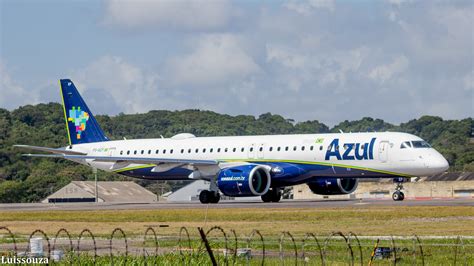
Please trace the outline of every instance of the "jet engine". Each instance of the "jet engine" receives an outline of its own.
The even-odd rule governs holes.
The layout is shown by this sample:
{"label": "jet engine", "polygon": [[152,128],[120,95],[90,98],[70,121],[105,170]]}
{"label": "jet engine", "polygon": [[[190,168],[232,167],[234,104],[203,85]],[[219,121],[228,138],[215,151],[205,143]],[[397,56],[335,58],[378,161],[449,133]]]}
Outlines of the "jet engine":
{"label": "jet engine", "polygon": [[269,190],[271,182],[271,176],[269,170],[266,166],[253,164],[249,164],[245,165],[237,166],[221,170],[218,175],[217,180],[217,185],[220,191],[225,195],[234,197],[255,196],[260,196],[264,194]]}
{"label": "jet engine", "polygon": [[310,188],[313,193],[321,195],[339,195],[352,193],[357,188],[358,184],[358,179],[352,178],[321,178],[307,183],[308,187]]}

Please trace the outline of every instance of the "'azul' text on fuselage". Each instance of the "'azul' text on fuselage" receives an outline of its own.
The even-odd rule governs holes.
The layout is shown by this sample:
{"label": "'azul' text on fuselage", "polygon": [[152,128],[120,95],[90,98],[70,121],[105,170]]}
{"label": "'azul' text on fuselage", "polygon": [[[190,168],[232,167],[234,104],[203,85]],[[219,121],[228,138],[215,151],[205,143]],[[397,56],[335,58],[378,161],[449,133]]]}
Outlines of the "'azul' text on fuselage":
{"label": "'azul' text on fuselage", "polygon": [[[334,156],[338,160],[370,160],[374,159],[373,155],[373,151],[376,138],[372,138],[369,143],[345,143],[340,147],[338,138],[335,138],[330,144],[325,156],[325,160],[330,160]],[[344,149],[340,148],[344,146]],[[343,152],[341,156],[342,150]]]}

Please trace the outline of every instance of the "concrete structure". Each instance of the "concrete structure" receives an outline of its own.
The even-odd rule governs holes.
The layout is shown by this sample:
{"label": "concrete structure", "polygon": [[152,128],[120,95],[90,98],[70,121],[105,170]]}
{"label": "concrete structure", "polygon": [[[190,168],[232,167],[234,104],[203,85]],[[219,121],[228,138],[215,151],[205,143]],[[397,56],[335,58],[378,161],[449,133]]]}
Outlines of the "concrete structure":
{"label": "concrete structure", "polygon": [[[157,196],[148,190],[133,182],[99,181],[98,184],[98,188],[99,202],[122,203],[149,203],[157,201]],[[42,201],[44,203],[82,202],[95,202],[95,182],[91,181],[73,181]]]}
{"label": "concrete structure", "polygon": [[[167,202],[180,202],[199,201],[199,195],[202,190],[208,190],[210,182],[202,180],[197,180],[175,191],[167,196]],[[260,197],[228,197],[221,194],[221,200],[244,200],[249,201],[256,200],[260,200]]]}
{"label": "concrete structure", "polygon": [[[412,178],[412,182],[403,183],[405,198],[411,199],[450,198],[474,198],[474,173],[470,172],[448,172],[426,177],[418,177]],[[307,185],[299,185],[293,187],[293,193],[294,199],[340,199],[371,198],[391,199],[392,194],[395,190],[395,185],[391,179],[362,179],[355,192],[347,195],[326,196],[313,194]]]}
{"label": "concrete structure", "polygon": [[[406,199],[418,199],[441,198],[474,198],[474,181],[424,181],[419,182],[414,182],[404,183],[404,190],[403,190]],[[343,199],[370,198],[391,199],[393,193],[395,189],[395,184],[388,182],[379,183],[377,182],[360,182],[357,190],[353,193],[346,195],[326,196],[313,194],[307,185],[299,185],[294,187],[293,191],[294,199]]]}

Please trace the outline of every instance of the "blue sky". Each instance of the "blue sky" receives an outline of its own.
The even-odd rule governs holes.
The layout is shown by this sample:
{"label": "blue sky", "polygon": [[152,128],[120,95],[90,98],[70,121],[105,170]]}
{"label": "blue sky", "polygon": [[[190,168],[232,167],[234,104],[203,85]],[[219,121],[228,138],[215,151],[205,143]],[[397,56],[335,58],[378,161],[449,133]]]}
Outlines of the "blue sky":
{"label": "blue sky", "polygon": [[24,1],[0,0],[0,107],[12,110],[22,105],[59,100],[57,79],[68,77],[74,81],[93,111],[98,114],[137,113],[157,109],[179,110],[193,108],[206,109],[233,115],[242,114],[258,115],[267,111],[300,121],[316,119],[331,125],[347,119],[352,120],[367,116],[381,118],[393,123],[403,122],[426,114],[452,119],[472,117],[474,113],[474,9],[472,1],[425,1],[407,0],[361,1],[311,0],[303,1],[136,1]]}

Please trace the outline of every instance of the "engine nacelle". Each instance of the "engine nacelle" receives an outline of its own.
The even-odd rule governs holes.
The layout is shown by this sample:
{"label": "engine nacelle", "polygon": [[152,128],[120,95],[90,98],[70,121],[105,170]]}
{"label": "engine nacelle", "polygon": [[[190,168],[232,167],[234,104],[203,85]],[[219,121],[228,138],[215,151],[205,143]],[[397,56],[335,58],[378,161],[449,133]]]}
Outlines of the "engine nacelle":
{"label": "engine nacelle", "polygon": [[255,196],[260,196],[264,194],[269,190],[271,182],[271,176],[268,168],[262,165],[248,164],[224,169],[219,172],[217,179],[217,185],[220,191],[225,195],[234,197]]}
{"label": "engine nacelle", "polygon": [[358,184],[358,179],[354,178],[326,178],[320,179],[306,183],[314,194],[325,195],[339,195],[352,193],[357,188]]}

